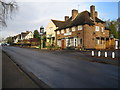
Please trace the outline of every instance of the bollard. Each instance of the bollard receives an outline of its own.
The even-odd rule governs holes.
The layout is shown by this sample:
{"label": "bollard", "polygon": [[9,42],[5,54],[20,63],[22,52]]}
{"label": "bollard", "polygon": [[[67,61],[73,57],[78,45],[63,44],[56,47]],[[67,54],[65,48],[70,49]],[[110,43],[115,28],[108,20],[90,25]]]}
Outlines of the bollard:
{"label": "bollard", "polygon": [[115,52],[112,52],[112,58],[115,58]]}
{"label": "bollard", "polygon": [[94,51],[92,51],[92,56],[94,56]]}
{"label": "bollard", "polygon": [[98,56],[102,55],[101,54],[100,50],[99,52],[98,50]]}
{"label": "bollard", "polygon": [[105,52],[105,57],[107,57],[107,52]]}

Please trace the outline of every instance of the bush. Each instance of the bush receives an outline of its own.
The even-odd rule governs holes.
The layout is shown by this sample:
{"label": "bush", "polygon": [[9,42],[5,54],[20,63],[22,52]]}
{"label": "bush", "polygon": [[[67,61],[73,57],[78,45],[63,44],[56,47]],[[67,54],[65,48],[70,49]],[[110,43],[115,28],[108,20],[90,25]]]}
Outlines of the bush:
{"label": "bush", "polygon": [[57,46],[50,45],[46,47],[48,48],[46,49],[55,50],[61,49],[61,48]]}

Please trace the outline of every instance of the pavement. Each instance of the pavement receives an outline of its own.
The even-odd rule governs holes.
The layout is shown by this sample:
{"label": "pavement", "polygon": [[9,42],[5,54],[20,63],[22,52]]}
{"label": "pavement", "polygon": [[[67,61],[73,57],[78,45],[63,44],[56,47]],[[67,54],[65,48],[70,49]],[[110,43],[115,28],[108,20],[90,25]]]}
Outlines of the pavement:
{"label": "pavement", "polygon": [[22,70],[18,68],[14,62],[3,52],[2,55],[2,87],[3,89],[8,88],[39,88],[39,86],[30,79]]}
{"label": "pavement", "polygon": [[120,67],[116,66],[118,65],[106,64],[102,63],[90,62],[92,60],[97,59],[92,57],[86,56],[84,53],[76,51],[44,51],[37,49],[30,49],[15,47],[3,47],[3,50],[8,53],[13,60],[15,62],[21,67],[25,69],[25,71],[33,73],[35,76],[44,82],[48,85],[53,88],[117,88],[119,79],[118,76],[118,70]]}
{"label": "pavement", "polygon": [[[104,57],[104,55],[105,54],[101,53],[102,55],[99,57],[97,54],[98,51],[95,51],[95,56],[92,56],[91,53],[93,51],[78,51],[82,53],[87,57],[89,57],[89,59],[87,59],[87,61],[99,63],[108,64],[119,66],[120,66],[119,60],[120,58],[118,55],[119,55],[120,51],[116,50],[115,54],[116,54],[117,57],[115,58],[109,57],[111,56],[107,57]],[[110,53],[113,51],[108,51],[106,52]],[[104,52],[106,51],[101,51]],[[85,58],[85,60],[86,60],[86,59]]]}

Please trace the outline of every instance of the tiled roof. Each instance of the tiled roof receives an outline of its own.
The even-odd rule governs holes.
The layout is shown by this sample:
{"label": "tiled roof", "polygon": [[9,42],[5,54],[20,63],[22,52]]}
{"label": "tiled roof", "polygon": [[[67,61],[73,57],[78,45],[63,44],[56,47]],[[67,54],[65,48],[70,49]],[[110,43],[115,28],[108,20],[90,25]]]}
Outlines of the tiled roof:
{"label": "tiled roof", "polygon": [[100,19],[97,17],[96,18],[95,20],[97,21],[95,22],[106,23]]}
{"label": "tiled roof", "polygon": [[24,37],[31,32],[29,31],[25,31],[27,32],[21,32],[22,37]]}
{"label": "tiled roof", "polygon": [[66,21],[55,20],[51,19],[51,20],[56,26],[57,27],[61,27],[61,24],[62,26],[65,22]]}
{"label": "tiled roof", "polygon": [[[84,11],[80,13],[79,13],[73,21],[72,18],[73,17],[71,17],[61,25],[60,26],[57,30],[68,28],[74,26],[87,24],[90,25],[94,25],[94,21],[91,19],[90,14],[88,11]],[[105,22],[100,19],[96,17],[95,20],[96,22],[100,22],[103,23]]]}
{"label": "tiled roof", "polygon": [[110,30],[110,28],[106,27],[105,26],[105,30]]}

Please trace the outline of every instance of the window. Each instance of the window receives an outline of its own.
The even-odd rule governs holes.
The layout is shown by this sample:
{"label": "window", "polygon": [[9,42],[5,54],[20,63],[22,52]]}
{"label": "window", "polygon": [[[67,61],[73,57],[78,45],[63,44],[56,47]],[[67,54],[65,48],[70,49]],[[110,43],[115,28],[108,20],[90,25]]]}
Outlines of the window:
{"label": "window", "polygon": [[68,47],[68,39],[66,39],[66,47]]}
{"label": "window", "polygon": [[61,33],[64,33],[64,29],[63,30],[62,28]]}
{"label": "window", "polygon": [[93,32],[93,35],[95,35],[95,32]]}
{"label": "window", "polygon": [[49,30],[52,30],[53,28],[54,27],[49,27]]}
{"label": "window", "polygon": [[96,26],[95,29],[97,31],[99,31],[99,26]]}
{"label": "window", "polygon": [[80,44],[82,44],[82,37],[80,40]]}
{"label": "window", "polygon": [[78,39],[74,38],[74,45],[76,48],[77,44],[77,40]]}
{"label": "window", "polygon": [[61,46],[61,40],[58,40],[57,44],[60,48]]}
{"label": "window", "polygon": [[102,32],[104,32],[104,28],[102,26],[101,28]]}
{"label": "window", "polygon": [[76,27],[72,27],[72,31],[75,31],[76,29]]}
{"label": "window", "polygon": [[99,39],[96,39],[96,43],[98,46],[99,42]]}
{"label": "window", "polygon": [[78,28],[78,30],[82,30],[83,29],[81,25],[79,25]]}
{"label": "window", "polygon": [[60,34],[60,31],[57,31],[57,34]]}
{"label": "window", "polygon": [[66,31],[67,34],[69,32],[69,28],[67,28]]}
{"label": "window", "polygon": [[71,46],[74,46],[74,39],[72,37],[71,42]]}
{"label": "window", "polygon": [[101,44],[104,44],[104,40],[101,40]]}

